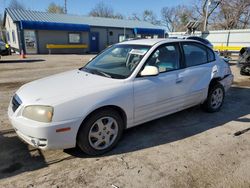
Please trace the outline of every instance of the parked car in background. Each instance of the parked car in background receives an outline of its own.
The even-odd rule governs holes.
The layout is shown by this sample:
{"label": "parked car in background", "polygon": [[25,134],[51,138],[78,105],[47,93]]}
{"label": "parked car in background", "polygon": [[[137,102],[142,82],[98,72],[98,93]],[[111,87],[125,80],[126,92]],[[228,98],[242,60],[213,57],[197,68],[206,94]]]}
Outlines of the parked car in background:
{"label": "parked car in background", "polygon": [[4,41],[0,41],[0,55],[2,56],[7,55],[11,55],[11,49],[10,45],[7,45],[9,44],[2,42]]}
{"label": "parked car in background", "polygon": [[173,39],[186,39],[195,40],[200,42],[206,45],[212,49],[213,49],[213,44],[208,40],[201,37],[195,36],[175,36],[177,37],[173,36],[168,38]]}
{"label": "parked car in background", "polygon": [[240,50],[239,55],[238,66],[240,69],[240,74],[242,75],[246,75],[250,76],[250,47],[244,47]]}
{"label": "parked car in background", "polygon": [[225,93],[232,83],[233,77],[229,65],[225,62],[207,46],[200,42],[186,39],[171,40],[167,39],[142,39],[128,41],[113,45],[94,58],[82,68],[66,72],[31,82],[22,86],[13,96],[8,109],[8,116],[18,136],[30,144],[38,148],[45,149],[71,148],[78,145],[82,151],[90,155],[99,155],[111,150],[122,136],[123,130],[199,104],[208,112],[216,112],[220,110],[223,104]]}
{"label": "parked car in background", "polygon": [[195,40],[199,41],[206,45],[212,49],[213,49],[213,44],[208,40],[204,38],[196,36],[189,36],[185,39]]}

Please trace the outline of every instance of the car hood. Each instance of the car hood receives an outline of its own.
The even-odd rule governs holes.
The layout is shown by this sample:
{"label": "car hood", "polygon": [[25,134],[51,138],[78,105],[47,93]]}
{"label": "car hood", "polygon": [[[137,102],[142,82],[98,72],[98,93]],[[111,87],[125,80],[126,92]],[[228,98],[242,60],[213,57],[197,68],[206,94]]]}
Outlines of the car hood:
{"label": "car hood", "polygon": [[44,102],[50,103],[58,101],[67,99],[70,100],[75,97],[80,95],[81,96],[88,95],[92,93],[99,92],[102,90],[108,89],[115,85],[119,84],[120,85],[123,81],[92,74],[83,71],[77,70],[74,70],[62,73],[51,76],[34,81],[33,81],[22,86],[16,93],[24,103],[30,103],[37,104],[41,103],[44,104]]}

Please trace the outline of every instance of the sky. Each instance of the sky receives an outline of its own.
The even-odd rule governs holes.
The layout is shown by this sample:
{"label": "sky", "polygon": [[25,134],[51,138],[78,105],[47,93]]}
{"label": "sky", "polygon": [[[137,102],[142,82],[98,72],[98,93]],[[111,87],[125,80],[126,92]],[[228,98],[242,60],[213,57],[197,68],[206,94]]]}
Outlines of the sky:
{"label": "sky", "polygon": [[[160,16],[160,12],[162,7],[168,6],[170,7],[178,5],[186,5],[190,4],[191,0],[67,0],[67,4],[68,14],[87,15],[90,11],[97,3],[102,1],[113,8],[115,12],[118,12],[127,17],[133,13],[138,13],[140,14],[143,10],[148,9],[154,11],[157,16]],[[62,6],[64,5],[64,0],[19,0],[27,9],[34,10],[45,11],[47,8],[49,4],[53,2]],[[3,14],[4,10],[9,4],[11,0],[0,0],[0,13]]]}

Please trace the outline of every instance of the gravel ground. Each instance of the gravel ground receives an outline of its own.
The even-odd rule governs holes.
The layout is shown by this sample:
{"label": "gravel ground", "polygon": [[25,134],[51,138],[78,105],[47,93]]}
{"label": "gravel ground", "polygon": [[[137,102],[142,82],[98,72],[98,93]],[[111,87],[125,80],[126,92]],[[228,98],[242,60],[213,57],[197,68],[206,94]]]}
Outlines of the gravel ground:
{"label": "gravel ground", "polygon": [[248,131],[250,127],[250,77],[241,76],[233,61],[231,66],[235,76],[235,83],[227,94],[224,106],[220,112],[212,114],[205,113],[198,107],[194,107],[127,130],[118,145],[114,150],[102,157],[90,157],[83,154],[77,149],[42,151],[36,149],[24,143],[17,137],[10,124],[7,117],[7,108],[11,97],[16,90],[23,84],[33,80],[53,74],[80,67],[90,59],[92,55],[31,55],[24,61],[15,56],[3,57],[0,61],[0,187],[111,187],[144,187],[238,187],[250,188],[250,131]]}

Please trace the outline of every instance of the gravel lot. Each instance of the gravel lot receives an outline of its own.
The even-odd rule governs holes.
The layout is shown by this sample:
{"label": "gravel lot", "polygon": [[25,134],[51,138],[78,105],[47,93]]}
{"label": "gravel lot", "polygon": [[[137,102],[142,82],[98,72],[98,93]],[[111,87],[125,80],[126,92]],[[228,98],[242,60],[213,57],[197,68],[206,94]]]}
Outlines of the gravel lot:
{"label": "gravel lot", "polygon": [[53,74],[80,67],[90,59],[92,55],[29,55],[27,59],[23,60],[15,56],[3,57],[0,61],[0,187],[111,187],[144,187],[230,187],[250,187],[250,131],[246,131],[250,129],[250,77],[241,76],[233,61],[231,66],[235,76],[235,83],[228,93],[222,110],[218,113],[210,114],[201,111],[199,107],[194,107],[183,111],[139,126],[126,131],[122,139],[113,151],[102,157],[88,157],[77,149],[46,151],[41,151],[25,144],[17,137],[10,124],[7,117],[7,108],[11,97],[18,88],[23,84],[33,80]]}

